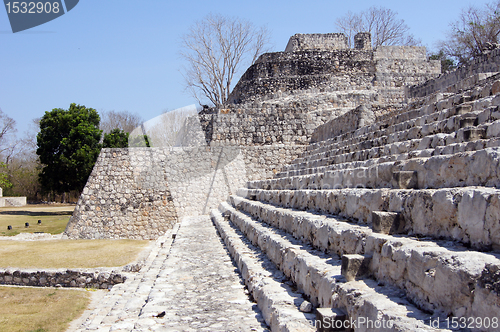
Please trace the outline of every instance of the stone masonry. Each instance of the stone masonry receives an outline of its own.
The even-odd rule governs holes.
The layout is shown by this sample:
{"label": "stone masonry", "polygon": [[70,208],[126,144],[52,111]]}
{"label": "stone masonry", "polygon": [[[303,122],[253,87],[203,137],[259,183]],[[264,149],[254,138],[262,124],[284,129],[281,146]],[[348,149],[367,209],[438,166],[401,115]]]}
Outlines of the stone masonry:
{"label": "stone masonry", "polygon": [[[114,226],[113,235],[141,237],[141,224],[133,218],[135,209],[145,222],[157,223],[152,230],[144,228],[145,236],[158,237],[158,260],[138,276],[131,288],[115,286],[117,292],[132,290],[125,300],[110,294],[110,307],[117,306],[104,315],[96,313],[81,330],[126,331],[227,330],[263,329],[261,317],[272,331],[328,331],[332,323],[341,331],[496,331],[500,330],[500,166],[500,53],[495,50],[477,57],[471,64],[446,75],[439,75],[439,63],[427,61],[424,48],[390,46],[371,50],[367,33],[356,36],[354,49],[348,48],[342,35],[293,35],[285,52],[264,54],[243,76],[231,95],[231,104],[220,110],[205,110],[197,117],[203,134],[186,127],[182,132],[207,145],[115,151],[104,150],[70,223],[75,237],[101,233],[104,222],[104,213],[112,212],[116,194],[130,188],[158,193],[160,199],[144,204],[144,194],[130,199],[130,222],[126,227]],[[241,298],[234,314],[218,321],[211,308],[227,309],[231,285],[225,281],[227,263],[222,252],[215,252],[214,225],[260,312]],[[114,164],[120,154],[136,154],[123,169],[112,166],[105,170],[99,165]],[[110,177],[113,170],[131,182],[117,190]],[[171,219],[159,220],[154,213],[171,213]],[[217,288],[226,289],[219,295],[210,298]],[[98,205],[103,215],[91,215]],[[171,225],[181,217],[181,225]]]}
{"label": "stone masonry", "polygon": [[[375,115],[402,103],[405,85],[417,83],[434,76],[439,69],[438,62],[427,61],[424,48],[412,47],[381,47],[375,50],[370,48],[370,35],[365,33],[356,36],[356,49],[350,49],[343,34],[293,35],[285,52],[263,54],[255,64],[248,69],[234,89],[231,100],[235,104],[226,109],[213,110],[188,118],[176,139],[175,147],[165,146],[162,140],[161,117],[149,121],[135,131],[132,136],[146,134],[152,138],[151,143],[155,149],[103,150],[66,231],[69,238],[128,238],[155,239],[180,218],[187,215],[205,214],[227,195],[231,194],[248,180],[257,180],[271,177],[303,152],[315,129],[331,118],[342,114],[358,105],[369,105]],[[310,105],[312,100],[318,100],[320,104]],[[316,98],[318,91],[323,93],[320,98]],[[299,100],[292,97],[299,92]]]}

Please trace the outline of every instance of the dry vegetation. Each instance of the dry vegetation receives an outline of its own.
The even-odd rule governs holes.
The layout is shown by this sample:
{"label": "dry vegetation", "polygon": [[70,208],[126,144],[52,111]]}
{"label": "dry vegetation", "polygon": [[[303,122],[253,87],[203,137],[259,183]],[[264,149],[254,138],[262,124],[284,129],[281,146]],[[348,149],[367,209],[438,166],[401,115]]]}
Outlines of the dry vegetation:
{"label": "dry vegetation", "polygon": [[0,331],[5,332],[61,332],[66,330],[70,322],[81,315],[90,301],[90,295],[88,291],[82,290],[76,290],[45,288],[0,287],[0,326]]}
{"label": "dry vegetation", "polygon": [[0,248],[0,267],[31,268],[87,268],[123,266],[135,260],[138,254],[145,248],[149,241],[126,240],[56,240],[52,241],[2,241]]}

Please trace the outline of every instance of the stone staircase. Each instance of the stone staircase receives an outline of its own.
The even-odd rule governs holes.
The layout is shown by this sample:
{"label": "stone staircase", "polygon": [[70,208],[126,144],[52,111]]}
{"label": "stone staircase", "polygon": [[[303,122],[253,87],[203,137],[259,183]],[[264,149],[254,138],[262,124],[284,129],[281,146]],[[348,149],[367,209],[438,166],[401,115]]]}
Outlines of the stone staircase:
{"label": "stone staircase", "polygon": [[177,233],[180,224],[176,224],[172,230],[168,230],[165,235],[158,239],[145,261],[140,273],[128,273],[126,282],[122,284],[116,285],[100,299],[94,310],[87,311],[80,319],[72,323],[74,325],[69,329],[77,332],[90,331],[131,331],[138,320],[142,310],[148,301],[149,296],[155,284],[156,279],[160,272],[164,261],[168,258],[169,251],[173,241],[173,234]]}
{"label": "stone staircase", "polygon": [[[251,266],[253,257],[265,257],[273,263],[269,269],[277,268],[284,274],[283,287],[293,287],[316,307],[316,318],[304,316],[312,325],[327,321],[360,331],[430,331],[442,329],[484,331],[497,331],[500,314],[500,290],[498,286],[500,269],[500,74],[490,74],[483,81],[465,80],[456,84],[445,92],[417,98],[407,107],[379,117],[373,124],[310,145],[302,156],[286,167],[272,179],[251,182],[210,213],[227,245],[245,243],[243,250],[249,258],[244,263]],[[242,263],[241,252],[235,248],[231,252],[260,308],[274,307],[272,301],[260,298],[259,287],[251,287],[254,277]],[[265,316],[268,323],[274,319],[272,315]]]}

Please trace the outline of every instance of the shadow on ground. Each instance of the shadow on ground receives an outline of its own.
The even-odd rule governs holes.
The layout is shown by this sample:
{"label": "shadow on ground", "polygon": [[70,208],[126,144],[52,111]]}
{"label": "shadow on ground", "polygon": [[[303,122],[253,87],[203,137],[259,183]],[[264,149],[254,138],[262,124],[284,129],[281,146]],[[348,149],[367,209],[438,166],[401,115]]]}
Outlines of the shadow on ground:
{"label": "shadow on ground", "polygon": [[15,215],[36,216],[44,216],[65,215],[72,215],[74,211],[66,211],[50,212],[36,211],[38,212],[28,211],[2,211],[1,210],[0,215]]}

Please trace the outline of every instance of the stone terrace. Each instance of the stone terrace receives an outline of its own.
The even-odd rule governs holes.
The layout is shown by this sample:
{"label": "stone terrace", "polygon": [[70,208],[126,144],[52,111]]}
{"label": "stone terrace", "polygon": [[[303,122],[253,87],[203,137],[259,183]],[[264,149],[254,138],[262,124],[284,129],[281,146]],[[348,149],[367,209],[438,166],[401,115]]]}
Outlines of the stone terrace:
{"label": "stone terrace", "polygon": [[[252,181],[211,214],[228,243],[234,240],[236,229],[256,247],[256,254],[264,253],[297,287],[317,308],[335,308],[358,322],[368,319],[392,321],[394,331],[430,330],[452,327],[445,322],[446,317],[473,318],[483,322],[495,320],[500,316],[500,292],[497,286],[500,274],[500,164],[500,74],[482,75],[482,80],[468,78],[456,80],[445,92],[436,91],[429,95],[414,98],[408,106],[374,118],[372,122],[348,132],[343,132],[344,120],[352,123],[353,115],[333,120],[330,138],[310,144],[302,156],[286,167],[272,179]],[[485,327],[476,322],[471,330],[498,331],[498,325]],[[372,330],[364,326],[356,326],[356,331]]]}

